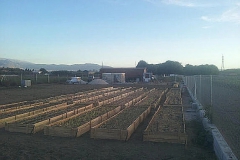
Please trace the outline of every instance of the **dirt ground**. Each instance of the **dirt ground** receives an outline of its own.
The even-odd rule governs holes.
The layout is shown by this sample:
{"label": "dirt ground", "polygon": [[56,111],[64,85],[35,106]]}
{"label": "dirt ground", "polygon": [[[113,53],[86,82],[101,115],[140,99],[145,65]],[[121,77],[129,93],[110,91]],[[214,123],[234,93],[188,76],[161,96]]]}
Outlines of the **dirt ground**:
{"label": "dirt ground", "polygon": [[[140,160],[147,159],[170,160],[188,160],[197,159],[208,160],[217,159],[211,147],[204,145],[199,145],[193,142],[197,136],[194,128],[196,123],[191,123],[192,121],[187,122],[187,133],[189,136],[187,146],[180,144],[145,142],[142,141],[143,132],[147,126],[155,111],[152,111],[145,121],[140,125],[131,137],[129,141],[125,142],[114,140],[105,140],[91,139],[89,133],[87,133],[77,138],[65,138],[44,136],[42,132],[32,135],[17,133],[12,133],[8,132],[3,129],[0,129],[0,160],[17,159],[23,160],[28,159],[57,159],[103,159],[136,159]],[[102,86],[94,85],[93,86],[87,85],[39,85],[26,88],[22,88],[0,89],[0,104],[3,104],[28,100],[32,100],[70,93],[73,93],[95,88],[107,87],[106,85]],[[188,95],[184,94],[183,97],[183,101],[187,107],[190,102]]]}

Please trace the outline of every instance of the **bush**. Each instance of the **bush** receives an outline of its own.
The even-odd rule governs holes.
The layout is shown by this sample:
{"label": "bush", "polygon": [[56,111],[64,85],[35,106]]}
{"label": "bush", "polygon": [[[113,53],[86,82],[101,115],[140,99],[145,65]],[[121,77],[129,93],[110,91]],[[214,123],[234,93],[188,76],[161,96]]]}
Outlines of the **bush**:
{"label": "bush", "polygon": [[199,146],[203,147],[212,148],[213,144],[213,138],[210,132],[205,130],[201,122],[199,121],[192,121],[194,128],[194,132],[196,136],[192,139],[192,143]]}

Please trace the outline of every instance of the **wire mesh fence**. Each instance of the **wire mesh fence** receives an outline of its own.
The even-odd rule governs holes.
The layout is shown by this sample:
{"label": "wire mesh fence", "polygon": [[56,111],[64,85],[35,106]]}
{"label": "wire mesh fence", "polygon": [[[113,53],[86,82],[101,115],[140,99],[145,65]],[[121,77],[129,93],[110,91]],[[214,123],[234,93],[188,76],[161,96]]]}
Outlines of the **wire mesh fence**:
{"label": "wire mesh fence", "polygon": [[194,96],[204,108],[206,112],[206,114],[210,121],[216,125],[235,154],[240,159],[240,76],[231,76],[215,75],[213,76],[209,75],[207,76],[199,75],[196,76],[188,76],[184,77],[184,81],[187,86]]}
{"label": "wire mesh fence", "polygon": [[34,74],[28,75],[30,74],[24,75],[25,74],[20,74],[18,75],[0,75],[0,86],[20,86],[22,80],[31,80],[31,83],[34,84],[39,84],[56,83],[66,83],[66,81],[71,77],[65,76],[60,76],[50,75]]}

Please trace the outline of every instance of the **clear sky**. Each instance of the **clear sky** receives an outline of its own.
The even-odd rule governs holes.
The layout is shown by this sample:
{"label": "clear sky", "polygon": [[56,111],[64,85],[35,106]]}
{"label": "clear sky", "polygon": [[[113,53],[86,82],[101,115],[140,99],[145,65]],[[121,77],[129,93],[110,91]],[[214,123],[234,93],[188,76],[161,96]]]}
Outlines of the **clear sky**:
{"label": "clear sky", "polygon": [[150,64],[162,63],[168,60],[177,61],[183,65],[190,64],[194,65],[207,64],[213,64],[220,68],[222,63],[222,54],[224,57],[224,63],[225,69],[230,68],[240,68],[240,0],[0,0],[0,58],[8,58],[28,61],[34,63],[57,64],[74,64],[91,63],[102,64],[117,67],[134,67],[140,60],[144,60]]}

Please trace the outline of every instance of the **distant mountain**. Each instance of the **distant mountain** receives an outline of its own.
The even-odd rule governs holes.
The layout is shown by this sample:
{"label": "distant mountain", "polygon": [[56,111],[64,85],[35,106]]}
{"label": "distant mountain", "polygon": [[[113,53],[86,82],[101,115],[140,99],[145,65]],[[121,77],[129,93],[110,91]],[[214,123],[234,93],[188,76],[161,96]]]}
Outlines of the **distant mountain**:
{"label": "distant mountain", "polygon": [[[102,66],[97,64],[88,63],[82,64],[78,64],[68,65],[62,64],[58,65],[54,64],[36,64],[29,62],[12,59],[10,59],[0,58],[0,67],[11,68],[19,68],[26,69],[26,68],[30,69],[39,70],[40,68],[44,68],[49,71],[66,70],[70,70],[74,71],[79,70],[98,70],[103,67]],[[111,67],[109,66],[104,66],[104,68],[107,67]]]}

